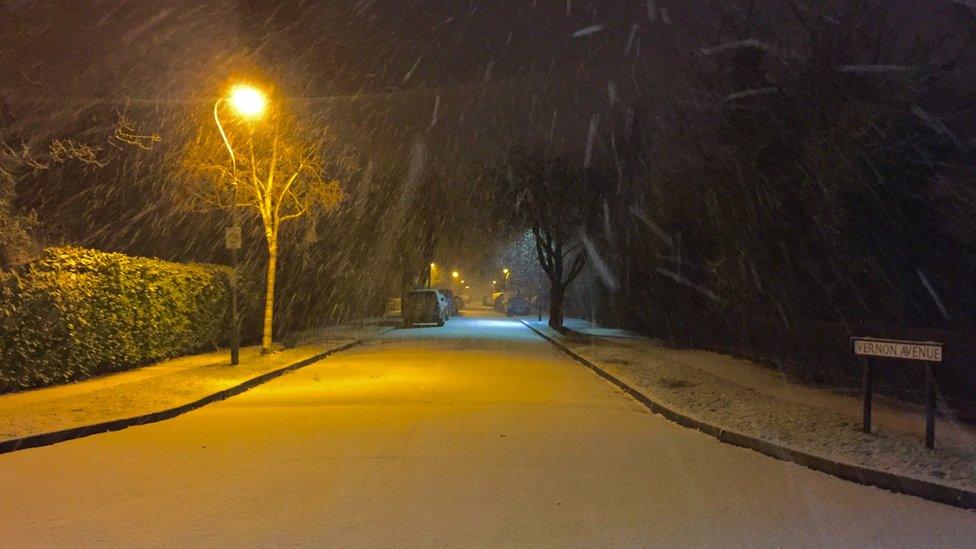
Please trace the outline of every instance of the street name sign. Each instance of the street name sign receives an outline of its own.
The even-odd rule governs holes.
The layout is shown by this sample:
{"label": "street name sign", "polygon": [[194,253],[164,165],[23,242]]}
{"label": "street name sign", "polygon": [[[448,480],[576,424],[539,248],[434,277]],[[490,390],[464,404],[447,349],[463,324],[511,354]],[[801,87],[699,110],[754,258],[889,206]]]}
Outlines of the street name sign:
{"label": "street name sign", "polygon": [[852,337],[853,354],[862,358],[862,384],[863,412],[862,432],[871,433],[871,410],[873,386],[873,370],[878,359],[891,359],[924,362],[926,367],[926,417],[925,446],[930,449],[934,448],[934,437],[936,402],[936,386],[934,374],[934,364],[942,362],[943,352],[943,343],[927,341],[911,341],[884,339],[865,337]]}
{"label": "street name sign", "polygon": [[909,360],[916,360],[934,362],[942,362],[942,344],[934,342],[921,342],[865,338],[853,338],[854,354],[864,356]]}

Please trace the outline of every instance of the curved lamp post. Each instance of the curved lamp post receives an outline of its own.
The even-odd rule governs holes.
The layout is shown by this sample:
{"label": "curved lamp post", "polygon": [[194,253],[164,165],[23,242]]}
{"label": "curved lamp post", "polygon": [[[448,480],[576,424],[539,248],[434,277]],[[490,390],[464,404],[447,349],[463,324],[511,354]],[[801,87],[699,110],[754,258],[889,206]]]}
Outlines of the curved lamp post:
{"label": "curved lamp post", "polygon": [[234,193],[231,205],[231,226],[225,230],[226,247],[231,250],[232,260],[231,299],[231,319],[232,323],[231,344],[231,365],[239,365],[240,329],[240,321],[238,309],[238,251],[241,246],[241,234],[239,212],[237,207],[238,191],[236,156],[219,117],[219,107],[225,103],[229,104],[239,118],[249,121],[258,120],[264,113],[267,101],[265,96],[259,89],[246,85],[238,85],[233,87],[227,97],[221,97],[215,102],[213,110],[214,119],[230,157],[232,166],[232,178]]}

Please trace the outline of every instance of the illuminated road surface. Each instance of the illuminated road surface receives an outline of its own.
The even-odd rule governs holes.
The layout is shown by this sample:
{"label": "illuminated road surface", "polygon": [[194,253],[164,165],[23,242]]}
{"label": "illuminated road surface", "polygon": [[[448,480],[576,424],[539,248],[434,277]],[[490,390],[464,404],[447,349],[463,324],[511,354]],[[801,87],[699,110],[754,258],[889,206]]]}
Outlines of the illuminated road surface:
{"label": "illuminated road surface", "polygon": [[452,319],[446,327],[394,331],[379,341],[327,359],[234,398],[166,422],[0,456],[0,546],[154,545],[509,546],[703,545],[716,546],[970,546],[976,538],[976,513],[856,485],[721,443],[655,416],[514,322],[498,317]]}

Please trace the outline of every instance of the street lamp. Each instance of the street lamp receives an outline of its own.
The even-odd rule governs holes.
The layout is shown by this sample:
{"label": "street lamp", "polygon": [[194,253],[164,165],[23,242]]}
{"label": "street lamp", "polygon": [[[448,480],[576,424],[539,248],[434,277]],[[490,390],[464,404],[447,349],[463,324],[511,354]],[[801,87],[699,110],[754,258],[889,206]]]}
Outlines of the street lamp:
{"label": "street lamp", "polygon": [[460,276],[458,271],[453,271],[451,274],[452,278],[456,279]]}
{"label": "street lamp", "polygon": [[229,96],[229,101],[239,116],[243,118],[252,120],[260,118],[263,114],[266,106],[267,101],[265,95],[258,89],[248,85],[238,85],[231,89]]}
{"label": "street lamp", "polygon": [[230,157],[232,165],[233,200],[231,204],[231,227],[225,228],[225,245],[231,251],[232,259],[231,298],[231,318],[232,322],[231,345],[231,365],[239,365],[240,323],[238,307],[238,252],[242,242],[239,214],[237,206],[238,192],[236,157],[219,117],[219,108],[222,103],[229,103],[239,118],[252,121],[259,119],[264,113],[267,101],[265,96],[259,89],[245,85],[237,85],[232,88],[228,96],[217,99],[213,109],[214,119]]}

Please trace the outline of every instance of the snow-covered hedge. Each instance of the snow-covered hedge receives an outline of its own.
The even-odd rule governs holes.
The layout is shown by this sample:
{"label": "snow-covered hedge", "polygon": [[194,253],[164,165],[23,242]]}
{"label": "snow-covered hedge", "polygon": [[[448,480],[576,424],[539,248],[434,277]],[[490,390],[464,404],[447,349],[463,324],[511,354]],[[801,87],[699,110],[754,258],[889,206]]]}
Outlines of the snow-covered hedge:
{"label": "snow-covered hedge", "polygon": [[197,264],[177,264],[159,260],[71,247],[48,248],[22,274],[0,273],[0,393],[78,380],[104,373],[126,369],[156,360],[212,348],[226,341],[228,328],[229,270],[220,266]]}

